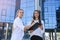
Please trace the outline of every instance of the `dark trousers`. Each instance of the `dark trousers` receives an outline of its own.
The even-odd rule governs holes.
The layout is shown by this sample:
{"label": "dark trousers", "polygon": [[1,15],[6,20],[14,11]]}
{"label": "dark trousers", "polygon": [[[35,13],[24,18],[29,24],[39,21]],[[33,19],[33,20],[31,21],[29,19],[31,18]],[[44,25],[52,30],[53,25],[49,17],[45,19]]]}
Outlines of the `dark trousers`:
{"label": "dark trousers", "polygon": [[39,36],[33,35],[30,40],[44,40]]}

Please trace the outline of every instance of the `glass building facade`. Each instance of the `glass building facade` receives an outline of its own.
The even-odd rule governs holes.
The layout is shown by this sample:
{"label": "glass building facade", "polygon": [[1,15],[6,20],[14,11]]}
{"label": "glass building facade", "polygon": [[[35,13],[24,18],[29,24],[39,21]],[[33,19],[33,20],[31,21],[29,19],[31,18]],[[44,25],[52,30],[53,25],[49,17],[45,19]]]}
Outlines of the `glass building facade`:
{"label": "glass building facade", "polygon": [[[45,9],[43,11],[44,12],[44,22],[45,22],[45,28],[48,29],[48,32],[45,33],[45,36],[47,36],[47,38],[45,37],[46,40],[50,39],[49,40],[60,40],[59,38],[60,38],[58,35],[60,34],[60,32],[57,32],[55,36],[55,32],[53,32],[54,30],[51,31],[49,29],[54,29],[57,28],[57,20],[56,20],[56,10],[58,10],[60,6],[60,0],[46,0],[44,1],[44,5],[43,5],[44,7],[43,8]],[[48,36],[47,36],[47,33],[48,33]],[[49,32],[50,31],[50,32]]]}
{"label": "glass building facade", "polygon": [[[11,35],[11,29],[12,25],[15,15],[15,7],[16,3],[15,5],[16,1],[17,0],[0,0],[0,40],[3,39],[3,40],[7,40]],[[7,30],[8,30],[8,31],[7,32]],[[8,38],[7,39],[7,37],[8,37]]]}
{"label": "glass building facade", "polygon": [[59,8],[60,4],[60,0],[45,0],[44,5],[44,16],[45,24],[45,28],[50,29],[54,29],[55,28],[57,24],[56,23],[56,10]]}
{"label": "glass building facade", "polygon": [[13,23],[15,12],[15,1],[17,0],[0,0],[0,22],[8,22]]}
{"label": "glass building facade", "polygon": [[35,6],[34,2],[35,4],[34,0],[21,0],[20,8],[24,10],[24,12],[23,21],[25,25],[30,21],[32,20],[33,10],[34,12],[34,4]]}

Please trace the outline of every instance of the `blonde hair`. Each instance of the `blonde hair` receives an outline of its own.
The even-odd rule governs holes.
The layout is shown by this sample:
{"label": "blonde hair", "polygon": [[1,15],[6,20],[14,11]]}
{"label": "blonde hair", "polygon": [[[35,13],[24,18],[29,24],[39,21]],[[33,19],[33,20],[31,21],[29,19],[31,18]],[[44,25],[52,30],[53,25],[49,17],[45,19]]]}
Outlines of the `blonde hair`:
{"label": "blonde hair", "polygon": [[17,17],[20,10],[24,10],[22,9],[18,9],[16,13],[16,17]]}

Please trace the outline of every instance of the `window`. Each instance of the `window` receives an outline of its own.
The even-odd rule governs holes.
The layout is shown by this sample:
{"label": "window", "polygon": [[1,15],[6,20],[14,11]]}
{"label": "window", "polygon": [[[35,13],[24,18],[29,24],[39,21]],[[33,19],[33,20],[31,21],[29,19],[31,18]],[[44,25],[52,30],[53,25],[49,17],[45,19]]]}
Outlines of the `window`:
{"label": "window", "polygon": [[[60,1],[58,0],[45,0],[44,5],[44,14],[45,24],[49,24],[44,26],[47,28],[48,28],[49,25],[49,28],[53,28],[57,26],[55,26],[56,24],[56,9],[58,8],[59,4]],[[47,23],[47,21],[48,21],[48,22]]]}
{"label": "window", "polygon": [[2,15],[1,13],[2,16],[6,16],[7,9],[6,11],[6,9],[2,9],[1,11]]}

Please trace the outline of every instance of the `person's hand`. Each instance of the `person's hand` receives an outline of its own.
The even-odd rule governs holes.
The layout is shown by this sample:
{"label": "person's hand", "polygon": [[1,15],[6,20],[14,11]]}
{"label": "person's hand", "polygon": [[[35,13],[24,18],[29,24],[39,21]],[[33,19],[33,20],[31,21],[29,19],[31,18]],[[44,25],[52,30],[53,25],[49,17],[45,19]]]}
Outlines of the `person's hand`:
{"label": "person's hand", "polygon": [[30,25],[32,26],[37,22],[34,22]]}
{"label": "person's hand", "polygon": [[30,30],[30,34],[31,33],[35,30]]}
{"label": "person's hand", "polygon": [[25,26],[24,30],[25,29],[26,30],[32,27],[35,23],[34,21],[32,24]]}
{"label": "person's hand", "polygon": [[39,28],[42,30],[43,30],[43,26],[42,25],[40,26],[39,24]]}

